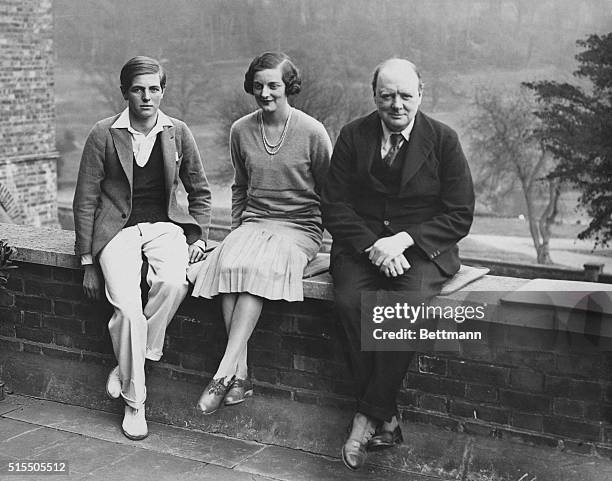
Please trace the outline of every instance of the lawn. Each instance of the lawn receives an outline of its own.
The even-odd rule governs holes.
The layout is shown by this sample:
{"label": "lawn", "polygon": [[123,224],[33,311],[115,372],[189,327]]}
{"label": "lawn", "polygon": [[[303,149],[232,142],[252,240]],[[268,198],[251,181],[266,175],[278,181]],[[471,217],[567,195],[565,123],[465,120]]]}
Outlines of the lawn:
{"label": "lawn", "polygon": [[535,264],[535,248],[533,257],[525,254],[506,251],[501,249],[497,249],[473,239],[469,238],[464,238],[459,244],[460,254],[462,258],[474,258],[513,263],[531,264]]}
{"label": "lawn", "polygon": [[[496,217],[482,216],[475,216],[473,224],[470,233],[473,234],[517,236],[524,237],[530,237],[529,226],[527,220],[521,220],[517,218]],[[552,237],[576,239],[579,233],[586,228],[582,225],[566,223],[553,224],[552,231]]]}

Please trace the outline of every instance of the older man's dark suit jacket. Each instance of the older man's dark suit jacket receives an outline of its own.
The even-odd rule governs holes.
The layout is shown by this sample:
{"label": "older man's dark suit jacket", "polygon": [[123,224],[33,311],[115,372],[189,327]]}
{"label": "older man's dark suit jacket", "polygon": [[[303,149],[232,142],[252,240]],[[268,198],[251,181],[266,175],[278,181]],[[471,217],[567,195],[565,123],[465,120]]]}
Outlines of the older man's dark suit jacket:
{"label": "older man's dark suit jacket", "polygon": [[472,223],[474,207],[473,183],[466,159],[454,130],[418,111],[404,157],[394,159],[402,164],[400,187],[398,195],[390,194],[382,183],[371,174],[373,161],[380,158],[382,127],[378,111],[347,124],[341,131],[333,152],[328,180],[322,196],[322,209],[325,226],[333,237],[331,266],[339,255],[364,256],[363,251],[379,239],[405,230],[413,237],[417,249],[434,263],[448,276],[452,276],[461,267],[456,243],[467,234]]}
{"label": "older man's dark suit jacket", "polygon": [[[86,141],[82,156],[73,204],[76,238],[75,250],[77,255],[90,254],[95,259],[102,249],[124,226],[129,218],[132,206],[134,156],[131,137],[127,129],[111,128],[119,114],[100,121],[93,127]],[[207,240],[211,214],[211,195],[198,149],[192,134],[184,122],[170,118],[174,125],[165,127],[159,135],[163,159],[164,175],[167,197],[167,212],[169,220],[183,228],[188,244],[200,239]],[[180,179],[188,195],[188,210],[179,204],[176,196]]]}

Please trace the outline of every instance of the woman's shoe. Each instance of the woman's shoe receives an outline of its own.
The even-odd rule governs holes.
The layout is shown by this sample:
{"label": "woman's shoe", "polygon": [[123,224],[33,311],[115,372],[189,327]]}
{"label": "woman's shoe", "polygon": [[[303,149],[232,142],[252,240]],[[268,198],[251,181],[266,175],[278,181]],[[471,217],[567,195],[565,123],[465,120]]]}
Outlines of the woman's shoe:
{"label": "woman's shoe", "polygon": [[252,382],[248,379],[235,378],[231,384],[229,389],[226,394],[224,400],[224,405],[229,406],[239,404],[245,401],[245,397],[252,396],[253,392]]}
{"label": "woman's shoe", "polygon": [[226,378],[222,377],[223,378],[213,379],[207,385],[199,399],[197,407],[203,414],[207,415],[212,414],[217,411],[224,399],[229,389],[233,379],[226,385],[224,382]]}

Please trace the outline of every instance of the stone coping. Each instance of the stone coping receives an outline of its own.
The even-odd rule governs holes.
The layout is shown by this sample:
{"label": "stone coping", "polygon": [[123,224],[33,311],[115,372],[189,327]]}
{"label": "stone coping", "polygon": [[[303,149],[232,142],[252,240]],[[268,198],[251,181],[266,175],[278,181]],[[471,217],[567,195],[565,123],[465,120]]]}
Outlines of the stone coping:
{"label": "stone coping", "polygon": [[[14,260],[28,263],[74,269],[80,269],[79,259],[74,253],[74,232],[55,228],[17,225],[0,223],[0,239],[4,239],[18,250]],[[489,304],[499,304],[502,297],[508,293],[523,289],[531,281],[527,279],[487,275],[469,284],[467,288],[443,297],[450,300],[461,301],[466,298],[466,292],[470,292],[470,298]],[[330,273],[323,273],[304,280],[304,297],[314,299],[333,300],[333,293]],[[590,286],[590,291],[610,290],[608,284],[605,289],[601,283],[588,283],[572,281],[555,281],[560,290],[577,290],[571,286],[581,284],[581,290]]]}
{"label": "stone coping", "polygon": [[[55,228],[27,226],[12,224],[0,224],[0,239],[6,239],[8,243],[18,250],[14,260],[28,263],[75,269],[80,269],[80,261],[74,253],[74,232]],[[529,280],[516,278],[495,276],[485,276],[469,285],[470,290],[479,291],[514,291]],[[331,276],[327,273],[323,273],[304,280],[304,297],[325,300],[333,300],[333,294],[331,284]],[[454,293],[447,297],[461,299],[461,293]]]}
{"label": "stone coping", "polygon": [[13,224],[0,224],[0,238],[19,250],[13,260],[36,264],[68,268],[80,268],[80,263],[78,258],[74,253],[75,236],[73,231],[62,230],[57,228],[29,226]]}

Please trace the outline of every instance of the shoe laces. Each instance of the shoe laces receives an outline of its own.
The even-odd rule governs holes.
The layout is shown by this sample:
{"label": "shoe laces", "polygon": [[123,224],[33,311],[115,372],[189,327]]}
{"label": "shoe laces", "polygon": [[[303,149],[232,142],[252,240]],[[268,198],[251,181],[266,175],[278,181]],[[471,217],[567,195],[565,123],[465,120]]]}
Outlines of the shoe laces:
{"label": "shoe laces", "polygon": [[235,378],[230,384],[230,387],[237,388],[244,388],[248,387],[248,380],[246,379]]}
{"label": "shoe laces", "polygon": [[365,430],[363,437],[364,442],[368,441],[374,436],[375,432],[375,426],[372,425],[372,423],[368,423],[368,427]]}
{"label": "shoe laces", "polygon": [[368,421],[362,430],[357,432],[355,437],[350,436],[350,438],[358,443],[363,444],[367,443],[375,434],[375,427],[372,423]]}
{"label": "shoe laces", "polygon": [[208,393],[212,395],[220,395],[225,393],[231,384],[231,380],[227,386],[224,382],[226,378],[224,375],[224,377],[212,380],[209,384],[208,389]]}

